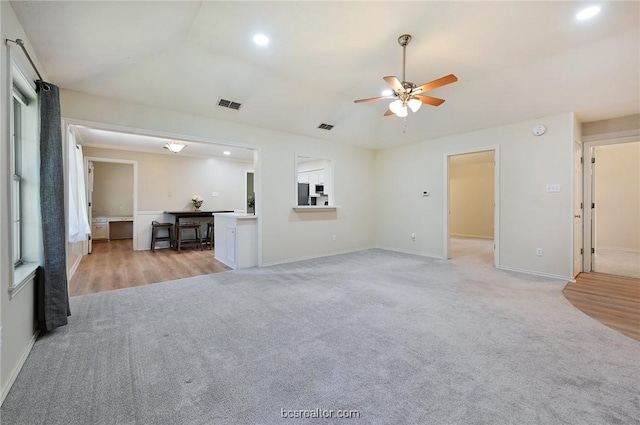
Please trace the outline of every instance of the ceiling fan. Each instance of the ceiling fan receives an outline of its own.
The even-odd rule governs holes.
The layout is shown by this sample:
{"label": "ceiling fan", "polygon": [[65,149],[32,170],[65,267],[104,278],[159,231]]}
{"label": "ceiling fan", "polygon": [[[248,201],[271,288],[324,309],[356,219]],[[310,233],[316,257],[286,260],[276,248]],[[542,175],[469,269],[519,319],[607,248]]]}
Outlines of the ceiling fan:
{"label": "ceiling fan", "polygon": [[439,106],[446,100],[424,95],[425,92],[459,81],[454,74],[450,74],[417,87],[414,83],[406,82],[405,75],[406,53],[406,47],[410,42],[412,38],[410,34],[405,34],[398,37],[398,42],[402,47],[403,51],[402,82],[396,76],[388,76],[383,78],[393,90],[393,94],[388,96],[384,96],[355,100],[354,103],[361,103],[381,100],[384,99],[396,99],[390,105],[384,116],[387,116],[395,114],[400,117],[407,117],[409,108],[415,113],[423,103],[434,106]]}

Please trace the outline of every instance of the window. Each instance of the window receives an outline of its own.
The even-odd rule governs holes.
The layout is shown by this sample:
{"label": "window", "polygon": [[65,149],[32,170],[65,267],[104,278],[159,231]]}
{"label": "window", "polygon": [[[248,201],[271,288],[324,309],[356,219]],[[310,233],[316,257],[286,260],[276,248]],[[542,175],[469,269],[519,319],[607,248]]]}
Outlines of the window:
{"label": "window", "polygon": [[22,244],[23,234],[22,206],[23,202],[22,191],[22,111],[22,106],[26,104],[26,99],[18,89],[14,87],[13,105],[12,136],[11,140],[12,166],[12,172],[13,176],[12,183],[12,211],[13,241],[13,261],[15,266],[22,264],[23,260]]}
{"label": "window", "polygon": [[14,267],[13,281],[9,289],[11,299],[32,280],[38,265],[43,261],[39,195],[39,115],[37,98],[32,81],[26,78],[16,65],[12,64],[11,71],[13,85],[12,94],[9,104],[9,128],[10,126],[8,169],[3,171],[12,186],[7,200],[11,203],[11,255]]}

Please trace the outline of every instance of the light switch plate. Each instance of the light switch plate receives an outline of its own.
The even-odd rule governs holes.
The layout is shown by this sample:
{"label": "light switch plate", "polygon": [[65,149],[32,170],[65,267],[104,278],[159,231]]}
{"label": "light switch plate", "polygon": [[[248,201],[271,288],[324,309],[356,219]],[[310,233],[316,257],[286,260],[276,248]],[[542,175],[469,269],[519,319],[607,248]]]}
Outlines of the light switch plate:
{"label": "light switch plate", "polygon": [[547,184],[546,187],[546,192],[551,193],[556,193],[560,192],[560,185],[558,184]]}

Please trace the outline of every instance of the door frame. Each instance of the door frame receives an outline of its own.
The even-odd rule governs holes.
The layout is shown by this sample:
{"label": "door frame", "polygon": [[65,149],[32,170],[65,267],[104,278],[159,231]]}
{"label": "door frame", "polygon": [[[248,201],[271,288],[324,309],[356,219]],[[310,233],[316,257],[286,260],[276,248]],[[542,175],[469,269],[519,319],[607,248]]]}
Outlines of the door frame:
{"label": "door frame", "polygon": [[593,156],[592,152],[594,147],[609,145],[640,142],[640,131],[626,132],[633,135],[620,135],[618,138],[617,135],[600,135],[588,137],[583,137],[583,155],[584,159],[583,164],[583,191],[584,207],[583,212],[583,249],[585,254],[583,258],[583,272],[591,272],[593,267],[593,255],[591,251],[593,247],[592,243],[593,231],[592,232],[594,215],[591,206],[593,198],[591,171],[591,163]]}
{"label": "door frame", "polygon": [[453,156],[491,151],[494,151],[494,266],[500,269],[500,177],[500,145],[489,145],[491,146],[478,147],[446,152],[444,155],[444,196],[444,259],[450,259],[450,174],[449,157]]}
{"label": "door frame", "polygon": [[[138,237],[137,233],[138,191],[138,162],[134,160],[129,160],[109,158],[100,157],[84,156],[85,179],[89,178],[87,171],[89,162],[95,163],[98,162],[124,164],[129,164],[133,166],[133,209],[132,213],[133,217],[133,221],[132,225],[133,231],[132,251],[137,251],[137,241]],[[88,254],[88,240],[84,245],[84,255]],[[90,221],[92,218],[92,212],[88,209],[88,214]],[[89,186],[85,180],[86,191],[89,191]],[[87,192],[87,199],[89,198],[89,194]],[[95,182],[95,176],[91,176],[93,177]]]}

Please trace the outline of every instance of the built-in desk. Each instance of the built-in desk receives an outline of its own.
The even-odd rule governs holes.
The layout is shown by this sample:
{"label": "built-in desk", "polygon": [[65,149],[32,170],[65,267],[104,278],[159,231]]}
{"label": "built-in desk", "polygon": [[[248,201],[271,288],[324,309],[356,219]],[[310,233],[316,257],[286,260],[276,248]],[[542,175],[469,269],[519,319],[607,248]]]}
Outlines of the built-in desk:
{"label": "built-in desk", "polygon": [[253,214],[239,213],[214,213],[215,258],[233,269],[238,269],[258,266],[258,247],[257,216]]}

